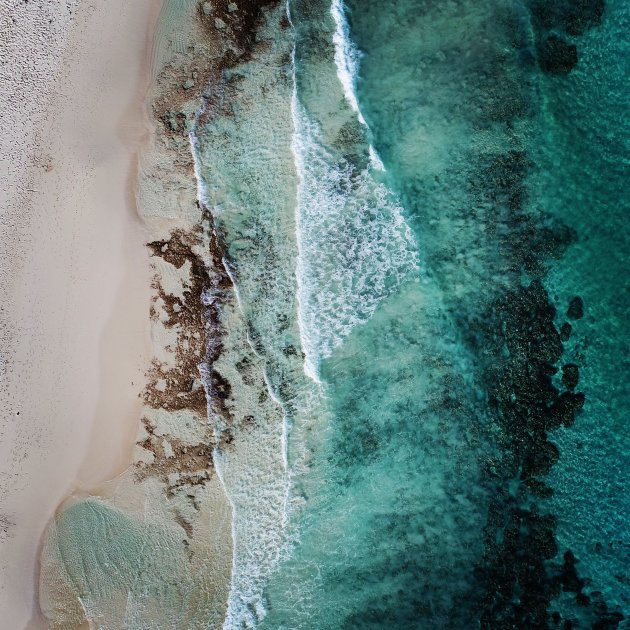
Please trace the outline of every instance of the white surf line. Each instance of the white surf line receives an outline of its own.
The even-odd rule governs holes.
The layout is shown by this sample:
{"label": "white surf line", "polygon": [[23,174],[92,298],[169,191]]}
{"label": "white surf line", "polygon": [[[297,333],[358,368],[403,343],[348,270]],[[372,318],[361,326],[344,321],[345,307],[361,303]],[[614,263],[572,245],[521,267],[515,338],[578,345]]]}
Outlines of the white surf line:
{"label": "white surf line", "polygon": [[306,272],[304,268],[305,254],[302,232],[300,228],[300,211],[303,201],[302,195],[304,164],[299,145],[299,132],[301,125],[299,117],[297,89],[295,73],[295,47],[292,54],[293,74],[294,83],[291,106],[294,129],[293,133],[292,150],[298,178],[298,182],[296,198],[296,240],[298,253],[296,265],[296,274],[298,313],[298,323],[302,348],[305,356],[304,363],[304,374],[318,385],[322,384],[319,375],[319,358],[309,337],[304,311],[305,293],[306,293],[305,282]]}
{"label": "white surf line", "polygon": [[[337,75],[343,88],[345,97],[352,109],[356,112],[359,121],[364,127],[369,128],[361,112],[356,94],[356,83],[358,75],[361,53],[352,42],[349,33],[349,29],[343,5],[343,0],[332,0],[330,11],[335,22],[336,29],[333,35],[333,42],[335,50],[334,58],[337,69]],[[368,148],[370,159],[374,168],[381,171],[385,170],[383,163],[372,144]]]}
{"label": "white surf line", "polygon": [[[305,293],[305,271],[303,267],[305,256],[304,247],[300,225],[300,210],[302,203],[302,194],[304,166],[299,146],[300,124],[298,109],[297,80],[296,71],[296,45],[294,41],[291,57],[293,88],[291,103],[291,110],[293,126],[291,149],[298,179],[295,203],[296,203],[295,220],[296,240],[298,253],[296,265],[297,305],[297,316],[302,350],[305,356],[303,369],[306,376],[318,385],[322,384],[318,374],[318,360],[314,355],[314,350],[308,337],[307,326],[305,321],[303,297]],[[292,28],[294,28],[290,8],[290,0],[286,0],[286,7],[287,17]]]}
{"label": "white surf line", "polygon": [[349,37],[349,29],[345,15],[342,0],[332,0],[331,11],[336,27],[333,37],[335,52],[334,56],[338,77],[343,87],[346,99],[352,108],[357,114],[359,121],[366,126],[365,119],[361,113],[356,95],[355,86],[359,63],[360,53],[352,43]]}

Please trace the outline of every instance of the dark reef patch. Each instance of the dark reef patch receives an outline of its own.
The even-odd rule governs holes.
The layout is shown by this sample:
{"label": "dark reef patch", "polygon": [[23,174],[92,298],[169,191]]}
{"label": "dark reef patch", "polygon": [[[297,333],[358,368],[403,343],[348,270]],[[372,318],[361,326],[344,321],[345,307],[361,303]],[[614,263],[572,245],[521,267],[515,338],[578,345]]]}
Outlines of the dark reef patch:
{"label": "dark reef patch", "polygon": [[[233,49],[229,50],[224,57],[224,67],[226,68],[249,60],[258,43],[257,32],[263,21],[265,11],[276,7],[280,4],[279,0],[239,0],[234,4],[238,8],[232,9],[230,0],[224,0],[212,4],[213,7],[211,11],[204,10],[204,6],[211,3],[199,3],[198,16],[209,37],[216,38],[218,34],[229,39],[238,49],[239,53],[235,54]],[[288,20],[283,22],[286,29]]]}
{"label": "dark reef patch", "polygon": [[564,342],[568,341],[571,336],[572,330],[572,326],[568,322],[564,322],[566,323],[563,323],[560,329],[560,336],[562,341]]}
{"label": "dark reef patch", "polygon": [[528,3],[536,38],[536,46],[539,65],[542,71],[546,73],[559,75],[568,73],[577,65],[579,57],[577,46],[566,38],[572,40],[582,35],[588,30],[600,25],[605,7],[605,0],[561,0],[557,2],[550,2],[546,0],[532,0]]}
{"label": "dark reef patch", "polygon": [[548,440],[548,430],[557,425],[552,410],[559,397],[559,392],[551,381],[563,349],[559,334],[553,323],[555,312],[540,281],[536,280],[527,286],[510,291],[494,302],[480,323],[484,342],[479,349],[484,360],[489,405],[500,428],[505,455],[499,468],[488,469],[487,474],[498,486],[490,507],[486,532],[486,549],[484,561],[478,568],[479,582],[486,585],[479,612],[482,628],[546,627],[547,609],[555,592],[547,578],[545,562],[555,556],[557,549],[555,538],[555,518],[538,507],[538,499],[551,494],[542,478],[557,461],[559,454],[554,444]]}
{"label": "dark reef patch", "polygon": [[571,36],[579,36],[589,29],[600,24],[605,8],[605,0],[561,0],[553,2],[546,0],[532,0],[529,5],[535,27],[542,29],[561,29]]}
{"label": "dark reef patch", "polygon": [[577,365],[573,364],[567,364],[562,367],[562,382],[565,387],[570,390],[574,390],[578,383],[579,379],[579,369]]}
{"label": "dark reef patch", "polygon": [[577,296],[572,298],[569,304],[567,311],[567,318],[575,320],[581,319],[584,315],[584,307],[582,297]]}
{"label": "dark reef patch", "polygon": [[552,34],[539,43],[538,48],[538,56],[540,67],[544,72],[552,74],[565,74],[571,71],[578,63],[578,54],[576,46],[569,43],[560,37]]}
{"label": "dark reef patch", "polygon": [[[479,250],[484,252],[484,264],[489,278],[485,285],[485,293],[496,298],[509,286],[519,286],[523,272],[531,278],[540,278],[544,276],[551,260],[558,259],[577,236],[573,230],[542,210],[532,208],[528,198],[527,179],[532,164],[524,149],[515,148],[501,153],[486,153],[471,159],[476,161],[476,166],[468,178],[467,191],[471,198],[471,204],[476,210],[475,222],[483,224],[482,241],[476,244]],[[462,312],[474,310],[469,303]],[[473,321],[482,314],[478,312],[472,315]],[[489,302],[478,301],[485,309]],[[468,324],[462,323],[465,335]]]}
{"label": "dark reef patch", "polygon": [[[549,439],[549,432],[562,424],[571,426],[577,413],[584,405],[584,394],[558,390],[551,381],[563,351],[560,334],[554,326],[555,311],[541,282],[536,279],[527,286],[509,292],[493,304],[483,320],[483,354],[487,367],[485,371],[490,406],[494,409],[496,422],[500,427],[505,455],[500,465],[487,470],[488,480],[496,485],[495,498],[490,507],[486,531],[486,550],[484,559],[477,569],[478,582],[486,587],[480,601],[479,615],[482,629],[561,627],[562,616],[557,611],[550,616],[551,603],[563,591],[574,592],[576,605],[588,608],[594,627],[616,628],[623,617],[619,611],[609,611],[604,602],[595,603],[582,591],[587,582],[578,576],[572,551],[565,551],[563,565],[557,566],[552,561],[558,551],[555,539],[556,518],[545,509],[544,500],[553,494],[543,478],[558,460],[560,451]],[[561,383],[570,391],[577,387],[579,372],[577,364],[565,364]],[[564,627],[582,627],[573,620],[564,620]]]}
{"label": "dark reef patch", "polygon": [[[478,324],[482,341],[478,348],[484,364],[484,380],[487,385],[488,401],[501,432],[500,441],[505,454],[499,466],[487,467],[487,481],[495,487],[495,498],[490,505],[486,530],[485,557],[477,568],[479,584],[486,585],[479,601],[480,628],[491,630],[514,628],[616,628],[624,616],[618,611],[609,611],[603,600],[588,596],[584,591],[587,581],[578,576],[575,557],[570,550],[565,551],[563,564],[557,565],[553,560],[558,550],[555,538],[556,519],[545,506],[544,500],[552,495],[552,490],[545,484],[544,477],[558,460],[560,453],[549,437],[549,432],[561,426],[570,427],[584,404],[584,393],[573,393],[579,381],[579,367],[569,362],[562,367],[562,383],[567,391],[561,392],[551,381],[563,352],[562,336],[553,323],[556,312],[540,280],[534,280],[528,285],[510,291],[495,301]],[[563,591],[575,593],[574,603],[581,609],[588,608],[589,626],[579,624],[574,618],[564,620],[559,612],[550,613],[553,602]]]}
{"label": "dark reef patch", "polygon": [[[492,630],[513,628],[590,627],[616,628],[623,615],[618,611],[609,611],[604,601],[592,599],[583,591],[586,581],[578,577],[574,555],[567,549],[562,566],[557,564],[556,519],[544,502],[554,493],[544,480],[561,455],[549,435],[554,429],[572,426],[586,399],[583,393],[575,391],[579,381],[579,365],[567,362],[563,365],[560,380],[563,392],[553,383],[564,351],[563,343],[572,335],[572,325],[566,321],[558,331],[554,323],[557,313],[543,284],[550,260],[560,258],[568,246],[577,239],[574,231],[542,211],[533,209],[527,198],[527,177],[531,164],[525,151],[515,149],[502,154],[484,156],[469,183],[469,191],[485,211],[487,250],[497,252],[488,262],[496,266],[511,289],[502,289],[502,283],[493,283],[496,297],[475,313],[474,309],[459,320],[466,338],[481,361],[481,379],[491,414],[500,434],[496,444],[505,455],[488,463],[484,472],[492,496],[485,533],[485,554],[475,571],[481,591],[473,595],[481,628]],[[551,611],[555,599],[573,588],[575,605],[588,612],[590,626],[578,625],[575,618],[564,619],[559,611]],[[582,298],[574,297],[568,305],[567,318],[578,321],[585,314]]]}

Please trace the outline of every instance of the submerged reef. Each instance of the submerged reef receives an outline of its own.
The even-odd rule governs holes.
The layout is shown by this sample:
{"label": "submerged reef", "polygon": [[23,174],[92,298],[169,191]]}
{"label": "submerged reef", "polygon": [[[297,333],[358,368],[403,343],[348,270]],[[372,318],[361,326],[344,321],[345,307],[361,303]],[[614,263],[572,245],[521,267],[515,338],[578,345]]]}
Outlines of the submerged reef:
{"label": "submerged reef", "polygon": [[[485,318],[481,355],[487,365],[485,377],[488,384],[489,405],[495,410],[497,424],[501,427],[500,443],[504,454],[499,463],[488,467],[486,473],[488,481],[496,484],[486,527],[486,547],[484,562],[479,565],[478,578],[487,584],[480,611],[482,628],[548,627],[551,602],[566,586],[564,577],[550,562],[558,552],[555,536],[556,518],[544,504],[554,491],[543,480],[560,456],[557,446],[550,440],[553,430],[562,426],[571,427],[584,404],[584,393],[572,393],[577,381],[563,393],[552,381],[563,350],[559,334],[554,324],[555,308],[549,303],[548,294],[536,279],[529,285],[508,293],[494,303]],[[581,587],[577,592],[576,601],[580,601]]]}
{"label": "submerged reef", "polygon": [[577,44],[573,43],[577,37],[600,24],[604,13],[605,5],[605,0],[560,0],[556,2],[546,2],[542,0],[529,0],[528,6],[531,13],[533,26],[536,33],[537,55],[540,67],[543,72],[551,74],[565,74],[571,71],[578,63],[579,58]]}

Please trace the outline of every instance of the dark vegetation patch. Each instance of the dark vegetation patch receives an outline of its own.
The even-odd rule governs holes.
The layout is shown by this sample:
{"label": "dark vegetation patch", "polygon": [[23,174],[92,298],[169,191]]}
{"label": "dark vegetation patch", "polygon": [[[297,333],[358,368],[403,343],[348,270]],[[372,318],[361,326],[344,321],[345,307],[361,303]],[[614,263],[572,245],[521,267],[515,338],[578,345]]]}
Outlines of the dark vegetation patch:
{"label": "dark vegetation patch", "polygon": [[[250,60],[256,48],[266,44],[258,38],[258,31],[263,23],[266,13],[280,5],[280,0],[243,0],[236,2],[229,0],[216,0],[212,2],[199,1],[195,15],[201,32],[196,36],[206,41],[209,52],[199,53],[191,45],[187,52],[187,59],[169,64],[163,71],[158,82],[163,88],[152,105],[154,119],[161,125],[161,132],[168,137],[187,138],[190,129],[195,123],[196,116],[188,117],[184,111],[189,103],[200,97],[207,99],[206,93],[222,82],[225,71]],[[194,175],[192,157],[179,152],[178,165]],[[290,25],[285,14],[279,21],[279,27],[284,29]]]}
{"label": "dark vegetation patch", "polygon": [[[212,366],[222,352],[222,330],[220,322],[220,309],[228,298],[232,285],[223,263],[224,248],[210,213],[202,207],[203,220],[201,229],[208,233],[209,267],[197,252],[201,246],[201,235],[174,231],[168,240],[152,242],[148,244],[154,256],[159,256],[178,269],[182,268],[186,263],[190,263],[190,280],[183,292],[183,299],[165,293],[157,280],[155,287],[168,318],[164,326],[177,329],[177,342],[175,350],[176,364],[175,368],[168,368],[155,362],[149,373],[150,381],[145,394],[145,401],[155,408],[161,408],[171,411],[190,409],[205,418],[207,414],[206,392],[215,412],[224,416],[229,416],[225,402],[230,396],[230,384]],[[199,373],[201,365],[205,366],[203,375]]]}
{"label": "dark vegetation patch", "polygon": [[[146,417],[143,421],[148,436],[138,445],[152,453],[154,457],[151,463],[139,462],[136,469],[136,478],[140,481],[149,477],[158,477],[164,482],[167,488],[167,496],[172,496],[177,488],[184,485],[204,485],[211,477],[211,472],[213,468],[212,453],[212,440],[209,430],[207,437],[203,442],[196,445],[190,445],[170,436],[164,436],[156,434],[156,428]],[[174,482],[169,481],[169,476],[178,473],[178,479]],[[165,446],[166,441],[171,448],[168,452]]]}
{"label": "dark vegetation patch", "polygon": [[[164,365],[155,360],[148,372],[149,381],[144,393],[145,404],[157,409],[164,409],[172,412],[186,410],[193,412],[200,423],[207,424],[208,405],[228,422],[232,421],[226,403],[231,393],[230,383],[213,366],[222,351],[222,329],[220,321],[220,309],[229,297],[232,285],[223,265],[224,247],[209,212],[200,206],[203,218],[198,231],[191,233],[175,230],[168,239],[147,243],[153,256],[158,256],[179,270],[188,264],[189,276],[184,285],[181,297],[166,293],[156,275],[153,287],[155,291],[151,312],[152,319],[160,318],[157,307],[158,300],[166,316],[163,325],[176,331],[175,347],[171,349],[175,358],[175,366]],[[207,482],[212,464],[213,439],[209,430],[203,442],[195,446],[186,445],[173,438],[168,438],[173,453],[167,453],[163,444],[164,436],[155,436],[155,427],[145,420],[148,437],[139,445],[153,453],[154,461],[149,464],[139,462],[137,474],[140,479],[150,476],[159,476],[168,484],[168,474],[176,472],[181,473],[181,485]],[[208,248],[210,257],[207,261],[198,253],[205,244]],[[204,243],[201,235],[208,234]]]}
{"label": "dark vegetation patch", "polygon": [[159,256],[178,269],[189,263],[190,274],[182,292],[182,298],[165,292],[156,276],[153,286],[156,293],[153,303],[152,318],[159,317],[155,309],[157,299],[161,298],[167,318],[164,325],[175,330],[177,339],[175,347],[170,349],[175,356],[175,367],[169,367],[154,360],[148,373],[149,381],[144,394],[145,402],[154,408],[175,411],[186,409],[193,411],[201,417],[205,417],[207,410],[206,398],[198,367],[204,359],[208,342],[208,330],[205,317],[207,308],[203,305],[203,296],[213,284],[210,273],[204,262],[195,250],[200,244],[199,234],[190,234],[175,230],[168,240],[155,241],[148,244],[153,256]]}

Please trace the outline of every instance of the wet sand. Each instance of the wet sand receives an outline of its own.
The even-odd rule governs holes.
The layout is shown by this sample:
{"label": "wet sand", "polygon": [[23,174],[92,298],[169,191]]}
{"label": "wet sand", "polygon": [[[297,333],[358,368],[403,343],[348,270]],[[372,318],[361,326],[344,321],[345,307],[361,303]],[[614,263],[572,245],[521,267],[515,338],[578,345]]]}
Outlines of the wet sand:
{"label": "wet sand", "polygon": [[[0,502],[0,606],[5,627],[46,627],[34,617],[38,547],[44,528],[62,499],[75,488],[87,490],[123,471],[130,463],[142,402],[140,398],[151,353],[149,333],[150,271],[142,224],[134,208],[137,153],[149,132],[142,104],[148,83],[148,44],[161,2],[157,0],[101,1],[81,4],[61,20],[58,3],[50,2],[44,8],[2,8],[28,35],[21,49],[7,42],[12,74],[6,85],[31,83],[21,100],[5,95],[1,104],[8,123],[3,130],[2,146],[12,148],[1,166],[2,181],[0,312]],[[47,10],[52,17],[50,28],[41,17]]]}

